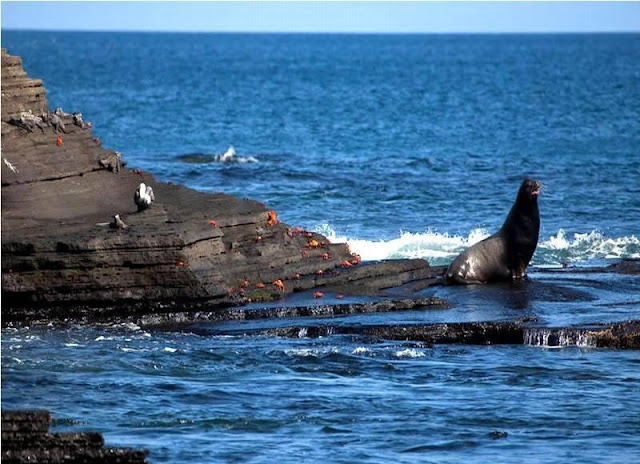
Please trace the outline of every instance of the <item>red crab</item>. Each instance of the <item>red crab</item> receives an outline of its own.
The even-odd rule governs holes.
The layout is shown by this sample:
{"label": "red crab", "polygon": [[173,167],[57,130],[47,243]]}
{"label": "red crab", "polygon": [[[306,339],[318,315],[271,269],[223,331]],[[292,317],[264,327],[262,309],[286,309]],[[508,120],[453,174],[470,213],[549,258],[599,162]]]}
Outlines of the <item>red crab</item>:
{"label": "red crab", "polygon": [[279,279],[275,281],[274,280],[273,285],[276,287],[282,292],[284,293],[285,291],[285,286],[281,279]]}
{"label": "red crab", "polygon": [[268,218],[269,218],[266,224],[267,227],[269,227],[273,226],[278,223],[277,219],[277,215],[275,211],[274,210],[270,210],[268,213]]}

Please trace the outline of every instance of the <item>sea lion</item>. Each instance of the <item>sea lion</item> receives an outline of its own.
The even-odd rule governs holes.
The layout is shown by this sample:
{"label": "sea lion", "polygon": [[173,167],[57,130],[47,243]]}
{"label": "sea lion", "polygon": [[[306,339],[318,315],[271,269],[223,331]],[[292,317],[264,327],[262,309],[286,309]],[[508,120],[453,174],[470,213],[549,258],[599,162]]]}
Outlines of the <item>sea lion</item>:
{"label": "sea lion", "polygon": [[458,256],[449,267],[446,273],[447,283],[474,284],[505,280],[520,280],[526,278],[526,269],[534,253],[538,241],[540,221],[537,200],[541,185],[539,181],[526,179],[522,182],[515,201],[502,227],[493,235],[470,247]]}
{"label": "sea lion", "polygon": [[134,201],[138,208],[138,212],[142,211],[148,208],[152,203],[155,199],[154,195],[153,190],[151,186],[147,186],[143,183],[140,184],[134,195]]}

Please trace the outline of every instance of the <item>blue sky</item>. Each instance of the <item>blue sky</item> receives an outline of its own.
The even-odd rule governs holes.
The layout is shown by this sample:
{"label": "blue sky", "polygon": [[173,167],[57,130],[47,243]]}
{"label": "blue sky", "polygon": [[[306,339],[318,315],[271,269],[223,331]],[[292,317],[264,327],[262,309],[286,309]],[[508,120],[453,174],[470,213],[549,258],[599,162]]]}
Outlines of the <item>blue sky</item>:
{"label": "blue sky", "polygon": [[290,3],[252,2],[19,2],[2,1],[2,29],[76,30],[183,31],[240,32],[356,32],[402,33],[417,32],[429,33],[464,32],[599,32],[640,31],[640,2],[450,2],[296,2]]}

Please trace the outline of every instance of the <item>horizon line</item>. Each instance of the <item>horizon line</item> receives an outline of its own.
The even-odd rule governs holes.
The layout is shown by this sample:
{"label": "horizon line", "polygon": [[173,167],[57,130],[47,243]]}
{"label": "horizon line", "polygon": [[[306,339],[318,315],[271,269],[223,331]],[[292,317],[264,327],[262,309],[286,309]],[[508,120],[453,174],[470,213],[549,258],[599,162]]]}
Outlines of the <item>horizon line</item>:
{"label": "horizon line", "polygon": [[46,33],[57,32],[80,33],[129,33],[152,34],[218,34],[267,35],[271,34],[276,35],[398,35],[595,35],[599,34],[608,35],[619,35],[640,34],[640,30],[618,30],[552,31],[431,31],[253,31],[249,30],[227,31],[152,30],[118,29],[106,29],[102,30],[88,29],[43,29],[21,28],[2,28],[1,32],[41,32]]}

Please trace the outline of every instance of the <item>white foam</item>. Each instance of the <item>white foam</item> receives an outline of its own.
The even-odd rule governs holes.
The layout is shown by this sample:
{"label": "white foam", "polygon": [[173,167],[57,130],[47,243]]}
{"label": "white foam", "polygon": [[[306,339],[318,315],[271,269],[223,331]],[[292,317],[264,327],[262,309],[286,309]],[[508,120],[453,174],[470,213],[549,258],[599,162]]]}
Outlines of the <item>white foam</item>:
{"label": "white foam", "polygon": [[358,347],[354,349],[352,353],[354,355],[358,355],[367,354],[371,353],[371,350],[369,348],[365,347]]}
{"label": "white foam", "polygon": [[125,347],[119,347],[119,351],[120,350],[124,352],[141,352],[145,350],[140,349]]}
{"label": "white foam", "polygon": [[491,235],[484,229],[474,229],[466,237],[428,230],[422,233],[400,232],[400,237],[389,240],[364,240],[337,235],[335,231],[326,223],[318,228],[319,232],[324,234],[334,243],[347,243],[351,251],[360,255],[364,261],[371,261],[387,259],[406,259],[425,258],[433,265],[448,263],[464,249]]}
{"label": "white foam", "polygon": [[[351,251],[360,255],[363,261],[372,261],[388,259],[413,258],[427,259],[431,265],[445,265],[450,263],[461,251],[491,235],[484,229],[472,229],[467,236],[439,232],[429,229],[422,233],[400,232],[398,237],[387,240],[365,240],[338,234],[329,224],[322,224],[314,229],[326,236],[334,243],[347,243]],[[571,240],[564,230],[560,229],[558,233],[545,239],[541,237],[534,258],[535,265],[558,265],[564,262],[571,262],[603,259],[640,258],[640,240],[635,235],[619,237],[607,237],[602,232],[595,230],[588,233],[574,233]]]}
{"label": "white foam", "polygon": [[330,348],[319,349],[301,348],[296,348],[284,350],[284,353],[290,356],[295,357],[317,357],[325,355],[339,352],[337,348],[334,347]]}
{"label": "white foam", "polygon": [[413,358],[424,357],[425,353],[412,348],[408,348],[410,349],[400,350],[395,352],[395,356],[399,358]]}
{"label": "white foam", "polygon": [[573,239],[569,239],[564,229],[559,229],[557,234],[544,241],[540,242],[538,246],[539,252],[550,265],[559,262],[573,262],[594,259],[640,258],[640,240],[635,235],[619,237],[608,237],[598,230],[594,230],[588,233],[573,233]]}
{"label": "white foam", "polygon": [[215,160],[222,163],[256,163],[259,161],[254,157],[250,156],[246,157],[238,156],[233,146],[229,146],[229,147],[225,153],[215,156]]}
{"label": "white foam", "polygon": [[290,356],[299,357],[316,357],[318,356],[318,352],[317,350],[307,349],[288,349],[290,350],[285,350],[285,353]]}

